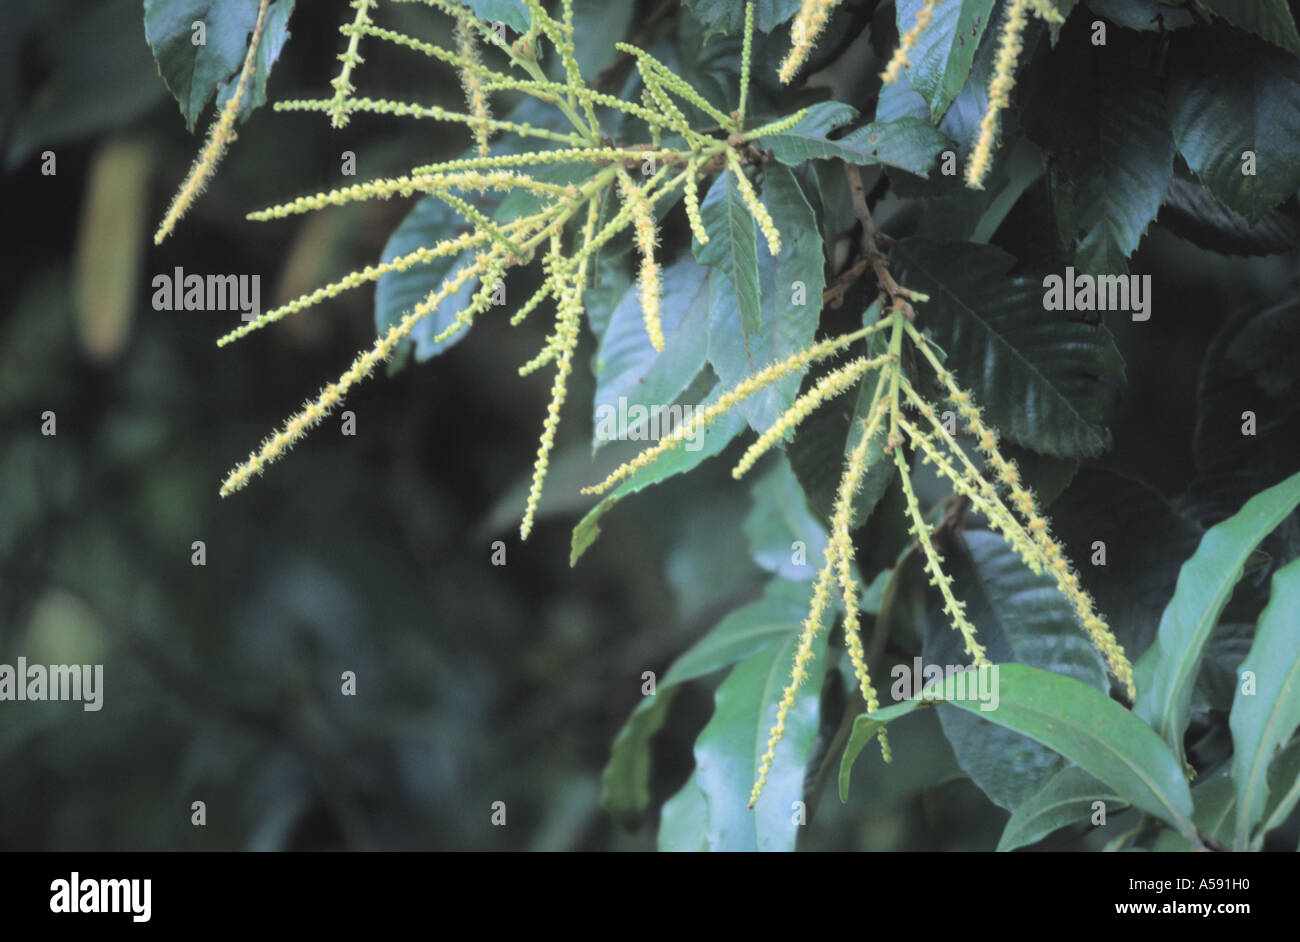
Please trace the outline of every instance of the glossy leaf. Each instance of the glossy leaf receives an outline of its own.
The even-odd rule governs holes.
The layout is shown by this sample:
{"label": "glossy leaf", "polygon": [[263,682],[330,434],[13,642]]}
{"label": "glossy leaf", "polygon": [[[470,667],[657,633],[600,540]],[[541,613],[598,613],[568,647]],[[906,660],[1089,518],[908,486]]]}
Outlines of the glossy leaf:
{"label": "glossy leaf", "polygon": [[[1300,646],[1295,635],[1300,619],[1300,559],[1273,573],[1270,601],[1260,618],[1255,639],[1239,672],[1240,682],[1229,720],[1234,745],[1233,774],[1237,795],[1235,848],[1244,851],[1251,842],[1254,828],[1263,817],[1269,790],[1267,773],[1275,754],[1300,724]],[[1247,676],[1252,684],[1247,689]]]}
{"label": "glossy leaf", "polygon": [[1023,734],[1053,749],[1139,808],[1168,823],[1184,834],[1191,834],[1192,798],[1180,764],[1149,726],[1105,694],[1077,680],[1019,664],[1000,665],[998,708],[981,713],[979,701],[948,699],[950,704]]}
{"label": "glossy leaf", "polygon": [[1183,756],[1182,740],[1188,722],[1191,693],[1199,670],[1203,649],[1252,551],[1300,502],[1300,473],[1250,499],[1236,515],[1206,532],[1193,556],[1181,568],[1173,598],[1163,613],[1155,643],[1134,667],[1139,697],[1134,711],[1160,733],[1178,758]]}
{"label": "glossy leaf", "polygon": [[[1173,45],[1170,60],[1169,104],[1171,128],[1186,162],[1217,199],[1255,224],[1270,210],[1294,194],[1300,184],[1300,59],[1256,38],[1227,31],[1200,31]],[[1248,154],[1254,156],[1253,174],[1248,161]]]}
{"label": "glossy leaf", "polygon": [[735,177],[729,171],[717,177],[700,204],[700,218],[710,241],[702,245],[697,241],[692,242],[694,255],[700,264],[709,266],[727,280],[739,310],[742,326],[747,334],[757,334],[761,328],[762,314],[760,303],[756,228],[754,220],[738,190]]}
{"label": "glossy leaf", "polygon": [[1094,811],[1094,802],[1103,801],[1108,816],[1128,806],[1128,801],[1079,767],[1070,766],[1058,772],[1018,806],[1006,826],[997,846],[997,851],[1006,852],[1035,843],[1059,829],[1089,819]]}
{"label": "glossy leaf", "polygon": [[906,239],[894,246],[895,276],[903,285],[931,296],[921,307],[924,322],[944,351],[958,382],[973,392],[987,419],[1011,440],[1039,452],[1059,457],[1095,456],[1110,448],[1110,432],[1103,423],[1103,414],[1123,380],[1123,364],[1110,333],[1103,325],[1080,322],[1072,312],[1044,311],[1041,279],[1006,276],[1015,260],[997,247],[964,243],[940,244],[920,239]]}

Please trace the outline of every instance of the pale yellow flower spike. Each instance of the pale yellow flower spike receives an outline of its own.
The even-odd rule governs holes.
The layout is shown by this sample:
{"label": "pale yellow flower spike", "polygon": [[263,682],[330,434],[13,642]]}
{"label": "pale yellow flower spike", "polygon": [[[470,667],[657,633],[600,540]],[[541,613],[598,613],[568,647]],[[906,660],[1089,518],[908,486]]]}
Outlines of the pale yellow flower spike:
{"label": "pale yellow flower spike", "polygon": [[907,58],[920,35],[930,23],[934,8],[940,0],[926,0],[918,12],[916,22],[901,38],[899,44],[885,70],[880,74],[883,84],[895,83],[900,76],[902,70],[911,64]]}
{"label": "pale yellow flower spike", "polygon": [[[557,298],[557,323],[555,336],[551,345],[557,350],[557,366],[552,388],[552,393],[534,468],[534,473],[520,530],[521,540],[526,540],[530,534],[549,464],[549,460],[560,418],[560,411],[566,397],[567,383],[571,370],[572,355],[579,341],[581,315],[583,311],[583,290],[586,283],[587,262],[585,258],[579,265],[575,278],[565,280],[559,287]],[[588,203],[588,211],[582,234],[583,245],[591,244],[599,211],[599,201],[594,199]],[[559,264],[559,236],[552,237],[552,258]],[[551,277],[558,277],[558,271]]]}
{"label": "pale yellow flower spike", "polygon": [[673,433],[614,470],[599,484],[583,488],[582,493],[587,495],[604,493],[621,481],[653,463],[663,454],[677,446],[758,391],[793,372],[834,354],[853,342],[886,325],[885,321],[876,325],[823,341],[768,366],[742,381],[721,395],[718,400],[708,406],[696,410],[690,421],[680,424]]}
{"label": "pale yellow flower spike", "polygon": [[745,173],[744,169],[734,149],[728,148],[726,152],[729,167],[736,181],[738,191],[766,240],[770,254],[775,257],[781,253],[781,236],[767,209],[762,203]]}
{"label": "pale yellow flower spike", "polygon": [[[808,675],[807,667],[813,656],[812,645],[820,631],[830,597],[829,591],[833,573],[833,564],[828,558],[818,577],[814,590],[810,613],[803,626],[796,650],[790,683],[784,689],[782,698],[778,706],[776,721],[770,733],[766,751],[760,762],[760,769],[747,806],[752,809],[760,796],[766,784],[775,756],[776,747],[784,736],[789,711],[793,706],[796,691]],[[826,550],[829,557],[830,547]]]}
{"label": "pale yellow flower spike", "polygon": [[893,452],[909,515],[914,523],[909,532],[916,536],[924,557],[926,569],[930,575],[930,584],[937,586],[945,603],[944,610],[953,626],[962,635],[967,653],[971,655],[976,666],[986,666],[990,664],[983,646],[976,640],[974,627],[965,616],[965,604],[956,599],[952,591],[951,578],[941,567],[942,560],[931,541],[933,530],[926,522],[921,512],[919,502],[911,485],[910,471],[900,449],[894,447]]}
{"label": "pale yellow flower spike", "polygon": [[789,84],[808,58],[818,38],[828,22],[831,13],[841,0],[803,0],[802,6],[792,22],[791,29],[792,46],[777,73],[782,84]]}
{"label": "pale yellow flower spike", "polygon": [[163,220],[154,236],[154,244],[161,244],[202,191],[224,155],[226,148],[235,138],[234,125],[243,101],[248,82],[254,70],[257,52],[270,0],[262,0],[245,59],[234,91],[211,126],[204,146],[189,173],[175,195]]}
{"label": "pale yellow flower spike", "polygon": [[284,454],[339,403],[352,385],[369,375],[377,364],[391,356],[398,343],[409,334],[418,322],[434,310],[442,300],[453,294],[486,266],[488,260],[481,256],[475,262],[460,269],[387,331],[370,349],[358,357],[347,371],[334,383],[326,387],[317,398],[288,420],[281,429],[264,443],[259,452],[250,455],[249,459],[230,472],[220,490],[220,496],[226,497],[245,486],[268,465]]}
{"label": "pale yellow flower spike", "polygon": [[890,358],[887,354],[874,359],[858,358],[821,378],[812,389],[800,396],[760,438],[751,444],[732,471],[733,478],[739,479],[750,470],[760,457],[792,431],[823,403],[847,391],[871,368],[880,365]]}
{"label": "pale yellow flower spike", "polygon": [[476,35],[478,26],[475,17],[466,9],[458,15],[454,33],[458,53],[471,67],[462,70],[461,77],[468,112],[478,120],[472,127],[480,156],[486,156],[490,153],[491,117],[488,96],[483,78],[479,70],[481,63]]}
{"label": "pale yellow flower spike", "polygon": [[1011,92],[1014,86],[1016,65],[1023,46],[1023,35],[1031,9],[1043,21],[1060,24],[1065,20],[1050,0],[1011,0],[1002,29],[999,46],[988,91],[988,108],[981,122],[979,134],[968,161],[966,179],[967,185],[980,190],[991,168],[998,128],[999,114],[1009,105]]}
{"label": "pale yellow flower spike", "polygon": [[[871,682],[864,648],[859,628],[859,611],[857,587],[851,575],[851,564],[854,554],[850,533],[853,499],[860,487],[868,465],[867,454],[889,406],[882,399],[885,376],[882,372],[873,401],[869,419],[864,422],[862,437],[852,452],[847,469],[842,476],[833,513],[830,540],[835,549],[837,571],[844,607],[844,627],[846,646],[868,714],[876,712],[879,707],[877,693]],[[884,762],[892,759],[886,732],[882,727],[877,735]]]}
{"label": "pale yellow flower spike", "polygon": [[357,51],[360,39],[366,27],[373,25],[368,15],[376,0],[353,0],[351,6],[357,11],[351,29],[346,31],[349,37],[346,50],[337,57],[343,63],[339,75],[330,83],[336,92],[326,105],[326,109],[329,114],[333,128],[342,128],[348,124],[350,116],[347,106],[350,98],[355,89],[351,82],[351,74],[356,65],[364,61]]}
{"label": "pale yellow flower spike", "polygon": [[654,254],[657,241],[657,232],[651,205],[641,188],[637,187],[627,172],[620,168],[618,178],[620,189],[624,199],[632,208],[634,231],[641,258],[639,274],[639,290],[645,326],[652,345],[657,352],[663,352],[665,342],[661,321],[661,292],[659,267]]}

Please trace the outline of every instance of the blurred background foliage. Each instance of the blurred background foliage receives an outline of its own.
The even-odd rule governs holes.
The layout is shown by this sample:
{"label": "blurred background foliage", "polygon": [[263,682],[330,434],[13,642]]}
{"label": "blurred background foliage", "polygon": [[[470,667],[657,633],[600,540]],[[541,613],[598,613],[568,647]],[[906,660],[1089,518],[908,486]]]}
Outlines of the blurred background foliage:
{"label": "blurred background foliage", "polygon": [[[371,290],[355,291],[220,352],[213,343],[237,314],[152,311],[149,281],[156,272],[261,273],[264,310],[377,258],[410,201],[374,202],[272,223],[246,223],[244,212],[338,185],[340,154],[355,151],[361,180],[459,154],[468,139],[443,125],[358,115],[340,132],[318,116],[254,113],[204,196],[161,249],[147,239],[198,148],[158,77],[142,30],[140,0],[6,0],[0,12],[0,195],[6,218],[0,318],[0,663],[104,663],[104,710],[67,703],[0,703],[0,849],[653,849],[654,816],[633,831],[615,825],[599,807],[599,778],[614,736],[641,696],[642,671],[658,671],[736,605],[757,596],[766,578],[743,534],[750,485],[733,485],[722,460],[632,499],[605,520],[600,548],[569,569],[569,530],[588,503],[577,488],[600,478],[589,463],[591,371],[578,371],[536,533],[525,546],[515,536],[550,380],[514,374],[543,341],[540,324],[516,329],[487,318],[451,353],[364,384],[350,399],[359,434],[345,439],[333,418],[254,486],[223,503],[216,495],[222,473],[374,336]],[[1204,525],[1224,517],[1195,450],[1199,364],[1225,323],[1263,309],[1289,289],[1295,256],[1229,260],[1154,227],[1132,266],[1153,275],[1156,314],[1148,324],[1110,323],[1127,364],[1127,388],[1113,417],[1115,448],[1100,464],[1146,481],[1171,501],[1200,481]],[[993,847],[1008,817],[960,773],[932,710],[898,721],[891,768],[867,749],[846,806],[829,789],[801,842],[810,849],[976,849]],[[334,74],[345,0],[319,0],[296,11],[269,98],[320,97]],[[691,743],[712,709],[712,680],[687,685],[654,743],[653,807],[674,794],[692,770]],[[452,74],[418,58],[375,53],[365,73],[367,92],[454,106],[462,94]],[[876,61],[862,36],[825,75],[841,101],[867,102]],[[1006,245],[1039,228],[1046,197],[1030,194],[999,233]],[[609,42],[653,16],[661,4],[640,2],[603,19]],[[1247,496],[1294,468],[1295,437],[1279,436],[1276,473],[1254,466]],[[439,41],[440,21],[415,8],[397,12],[403,30]],[[1263,342],[1245,350],[1236,386],[1277,349]],[[1092,847],[1098,840],[1066,831],[1040,847]],[[340,674],[356,672],[357,697],[340,696]],[[490,825],[492,802],[507,802],[507,827]],[[507,566],[491,566],[492,541],[506,541]],[[190,826],[194,800],[207,803],[207,826]],[[39,434],[44,411],[56,412],[58,436]],[[206,543],[206,566],[191,565],[193,541]],[[57,155],[56,175],[39,172],[45,150]],[[1275,395],[1294,395],[1283,367]],[[690,12],[665,18],[670,36]]]}

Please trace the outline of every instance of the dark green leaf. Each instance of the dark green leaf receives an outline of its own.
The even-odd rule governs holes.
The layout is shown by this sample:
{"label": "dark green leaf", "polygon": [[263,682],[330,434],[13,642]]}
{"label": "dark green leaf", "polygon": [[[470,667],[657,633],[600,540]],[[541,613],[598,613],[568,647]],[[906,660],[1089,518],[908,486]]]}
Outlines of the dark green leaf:
{"label": "dark green leaf", "polygon": [[1041,453],[1061,457],[1098,455],[1110,447],[1110,435],[1102,417],[1123,378],[1123,363],[1106,327],[1070,320],[1071,313],[1044,311],[1042,285],[1038,279],[1005,276],[1015,259],[995,247],[962,243],[944,245],[911,238],[894,247],[895,276],[904,286],[929,294],[932,300],[918,306],[919,321],[948,355],[947,363],[959,383],[971,390],[990,422],[1009,439]]}
{"label": "dark green leaf", "polygon": [[[1171,49],[1169,101],[1171,127],[1180,152],[1190,167],[1220,202],[1244,216],[1251,225],[1295,193],[1300,183],[1300,60],[1261,40],[1229,31],[1200,29],[1194,34],[1181,36]],[[1254,155],[1254,173],[1245,173],[1247,152]]]}
{"label": "dark green leaf", "polygon": [[[226,81],[241,67],[247,51],[249,38],[256,23],[259,4],[258,0],[144,0],[144,20],[146,37],[164,82],[178,102],[188,129],[193,131],[198,118],[221,84]],[[195,22],[204,23],[204,43],[198,46],[193,42]]]}
{"label": "dark green leaf", "polygon": [[1096,13],[1125,28],[1145,31],[1168,30],[1191,25],[1194,21],[1190,11],[1153,0],[1088,0],[1088,6]]}
{"label": "dark green leaf", "polygon": [[1287,0],[1199,0],[1199,4],[1235,26],[1253,33],[1295,55],[1300,56],[1300,37]]}
{"label": "dark green leaf", "polygon": [[[933,6],[933,13],[929,25],[922,31],[908,55],[909,66],[904,71],[911,86],[929,103],[931,122],[937,125],[963,87],[970,73],[973,60],[993,9],[993,0],[948,0]],[[911,29],[925,0],[897,0],[897,21],[900,34]]]}
{"label": "dark green leaf", "polygon": [[[745,4],[734,0],[686,0],[685,4],[706,27],[706,36],[714,33],[739,34],[743,30],[745,14]],[[769,32],[792,17],[800,9],[800,0],[755,0],[755,27],[762,32]]]}
{"label": "dark green leaf", "polygon": [[1178,514],[1164,496],[1147,484],[1112,471],[1085,466],[1050,508],[1056,534],[1077,566],[1082,581],[1130,658],[1138,657],[1150,647],[1162,612],[1172,597],[1181,562],[1191,556],[1202,537],[1202,530]]}
{"label": "dark green leaf", "polygon": [[1268,212],[1254,225],[1216,200],[1206,188],[1193,180],[1174,176],[1156,222],[1173,233],[1201,247],[1224,255],[1245,256],[1270,255],[1294,251],[1300,244],[1300,228],[1292,218],[1276,211]]}
{"label": "dark green leaf", "polygon": [[[963,544],[944,553],[956,596],[966,604],[966,613],[993,663],[1017,662],[1076,679],[1100,691],[1109,690],[1105,665],[1078,623],[1071,604],[1058,592],[1050,575],[1035,575],[1006,541],[991,532],[967,530]],[[1013,811],[1060,770],[1063,764],[1055,752],[1010,728],[1000,726],[988,712],[967,713],[944,705],[939,710],[940,721],[961,767],[994,803]],[[926,665],[957,665],[969,662],[961,635],[951,627],[936,603],[927,613],[923,650]],[[891,698],[901,693],[891,688]]]}
{"label": "dark green leaf", "polygon": [[1166,122],[1163,96],[1155,75],[1114,60],[1107,47],[1095,47],[1076,37],[1051,56],[1037,88],[1032,115],[1028,120],[1036,141],[1050,154],[1050,185],[1062,242],[1075,248],[1075,266],[1082,272],[1127,274],[1127,258],[1133,253],[1160,206],[1173,175],[1174,143]]}

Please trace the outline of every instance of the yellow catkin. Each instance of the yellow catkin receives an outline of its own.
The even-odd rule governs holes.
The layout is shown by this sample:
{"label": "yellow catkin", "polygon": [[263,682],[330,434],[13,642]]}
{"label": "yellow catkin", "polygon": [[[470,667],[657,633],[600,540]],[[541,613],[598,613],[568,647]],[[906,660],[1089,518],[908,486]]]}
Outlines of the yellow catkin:
{"label": "yellow catkin", "polygon": [[454,33],[458,55],[470,66],[461,70],[461,77],[468,113],[479,120],[472,127],[480,156],[487,156],[490,150],[491,116],[488,97],[481,71],[481,63],[476,35],[477,25],[475,17],[466,10],[458,16]]}
{"label": "yellow catkin", "polygon": [[879,365],[889,359],[888,355],[873,359],[858,358],[821,378],[810,390],[799,397],[746,451],[732,471],[733,478],[738,479],[750,470],[760,457],[792,431],[823,403],[847,391],[871,368]]}
{"label": "yellow catkin", "polygon": [[910,531],[917,539],[925,560],[925,567],[930,576],[930,583],[938,588],[945,604],[943,610],[948,616],[951,624],[962,636],[967,651],[976,666],[989,666],[989,662],[984,647],[976,640],[976,631],[965,615],[965,606],[953,595],[951,578],[942,568],[942,558],[935,549],[931,541],[933,530],[925,521],[917,498],[911,484],[910,471],[900,448],[894,448],[893,452],[912,525]]}
{"label": "yellow catkin", "polygon": [[234,128],[255,63],[266,15],[270,0],[262,0],[246,56],[234,91],[211,126],[204,146],[186,178],[175,195],[154,237],[154,244],[161,244],[173,230],[176,224],[202,192],[223,156],[228,146],[235,138]]}
{"label": "yellow catkin", "polygon": [[472,170],[448,173],[418,174],[373,180],[303,197],[247,214],[249,221],[267,221],[369,199],[389,199],[395,196],[408,197],[418,192],[438,193],[452,190],[504,190],[525,189],[543,196],[568,199],[577,195],[576,188],[537,181],[527,175],[508,170],[482,171]]}
{"label": "yellow catkin", "polygon": [[339,75],[330,83],[336,92],[328,102],[326,109],[330,116],[333,128],[343,128],[348,124],[350,117],[347,105],[351,96],[355,89],[351,82],[351,73],[356,66],[364,61],[358,53],[359,41],[366,28],[372,24],[369,13],[376,0],[353,0],[351,6],[356,12],[351,29],[347,31],[348,41],[345,51],[337,57],[342,64]]}
{"label": "yellow catkin", "polygon": [[285,422],[281,429],[264,442],[260,450],[230,472],[219,491],[224,498],[244,487],[269,464],[278,459],[337,406],[351,387],[371,373],[376,365],[391,356],[399,342],[408,335],[418,322],[430,313],[447,297],[452,295],[484,268],[488,261],[480,256],[475,262],[460,269],[387,331],[370,349],[356,358],[350,368],[335,382],[325,387],[317,398]]}
{"label": "yellow catkin", "polygon": [[979,134],[968,161],[966,181],[970,187],[980,189],[991,168],[998,128],[999,114],[1010,104],[1010,94],[1014,86],[1017,61],[1023,46],[1023,33],[1027,23],[1030,0],[1010,0],[994,65],[994,73],[988,89],[988,107],[980,125]]}
{"label": "yellow catkin", "polygon": [[[841,479],[832,519],[828,556],[833,545],[844,607],[844,632],[850,660],[868,713],[875,713],[879,706],[876,690],[871,682],[859,625],[857,586],[851,575],[851,564],[854,554],[850,533],[854,498],[860,487],[868,465],[868,453],[888,407],[881,399],[885,378],[883,374],[878,383],[869,418],[864,422],[862,436],[851,454],[847,469]],[[879,731],[878,738],[884,761],[892,761],[887,736],[883,728]]]}
{"label": "yellow catkin", "polygon": [[698,160],[693,158],[688,165],[684,193],[686,211],[689,224],[694,237],[701,246],[708,244],[709,238],[702,221],[699,199],[697,177],[699,170]]}
{"label": "yellow catkin", "polygon": [[673,433],[614,470],[601,483],[582,489],[583,494],[602,494],[626,478],[651,464],[666,452],[674,448],[757,392],[782,378],[815,362],[830,356],[879,327],[879,325],[823,341],[764,368],[722,394],[714,403],[696,410],[690,421],[680,424]]}
{"label": "yellow catkin", "polygon": [[899,44],[885,70],[880,74],[883,84],[890,84],[897,81],[903,69],[911,65],[907,58],[921,34],[928,26],[932,18],[934,8],[940,0],[925,0],[912,27],[900,38]]}
{"label": "yellow catkin", "polygon": [[752,809],[762,793],[770,773],[777,746],[784,736],[789,712],[793,706],[796,692],[808,676],[808,665],[813,657],[813,644],[821,630],[830,598],[830,586],[833,575],[833,565],[828,561],[820,572],[815,586],[809,615],[803,624],[794,659],[791,680],[784,689],[782,697],[778,705],[776,720],[769,736],[766,750],[760,761],[760,768],[747,806]]}
{"label": "yellow catkin", "polygon": [[766,240],[771,256],[778,256],[781,251],[781,238],[776,226],[766,208],[762,203],[745,173],[735,150],[729,148],[726,152],[729,166],[736,181],[738,191]]}
{"label": "yellow catkin", "polygon": [[798,72],[809,56],[819,36],[825,28],[831,13],[841,0],[804,0],[791,25],[791,48],[779,67],[778,74],[781,84],[788,84]]}
{"label": "yellow catkin", "polygon": [[652,208],[643,191],[636,186],[627,172],[620,169],[618,178],[621,192],[626,203],[631,206],[634,232],[640,254],[639,289],[645,327],[652,345],[657,352],[663,352],[665,341],[661,321],[661,292],[659,267],[654,254],[657,241],[657,230]]}

